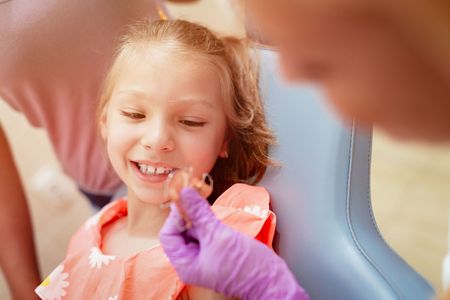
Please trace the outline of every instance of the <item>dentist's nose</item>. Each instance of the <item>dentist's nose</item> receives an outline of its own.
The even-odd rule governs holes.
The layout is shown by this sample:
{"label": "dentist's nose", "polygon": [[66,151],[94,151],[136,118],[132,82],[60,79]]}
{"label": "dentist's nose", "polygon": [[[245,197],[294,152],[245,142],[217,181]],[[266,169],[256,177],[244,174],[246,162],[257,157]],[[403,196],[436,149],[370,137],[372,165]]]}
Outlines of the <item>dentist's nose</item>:
{"label": "dentist's nose", "polygon": [[154,151],[161,151],[165,152],[173,150],[175,145],[170,128],[167,124],[165,124],[164,120],[154,120],[148,124],[150,125],[143,127],[143,133],[140,141],[141,145],[147,149],[150,149]]}

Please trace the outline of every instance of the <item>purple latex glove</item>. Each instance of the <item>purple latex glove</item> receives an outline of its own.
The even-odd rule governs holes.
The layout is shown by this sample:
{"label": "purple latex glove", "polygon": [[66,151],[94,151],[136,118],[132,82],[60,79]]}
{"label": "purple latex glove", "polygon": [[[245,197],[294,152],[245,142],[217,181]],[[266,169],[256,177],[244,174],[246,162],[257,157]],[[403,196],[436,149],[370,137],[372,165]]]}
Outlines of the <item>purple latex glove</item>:
{"label": "purple latex glove", "polygon": [[185,229],[183,220],[178,210],[174,204],[171,205],[171,212],[160,233],[160,240],[166,254],[182,280],[187,284],[208,288],[229,296],[245,299],[309,299],[308,295],[298,284],[284,261],[279,257],[268,247],[262,243],[236,231],[227,226],[217,219],[206,200],[199,195],[195,189],[186,188],[181,191],[180,204],[192,222],[191,228]]}

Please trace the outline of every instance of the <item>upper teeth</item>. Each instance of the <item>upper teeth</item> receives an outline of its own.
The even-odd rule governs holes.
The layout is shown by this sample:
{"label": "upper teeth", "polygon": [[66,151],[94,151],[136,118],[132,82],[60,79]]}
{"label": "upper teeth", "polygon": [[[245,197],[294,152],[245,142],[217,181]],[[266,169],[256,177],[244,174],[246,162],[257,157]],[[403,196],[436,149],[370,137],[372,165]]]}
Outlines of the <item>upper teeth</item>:
{"label": "upper teeth", "polygon": [[141,172],[145,174],[153,175],[157,174],[156,175],[168,174],[173,170],[172,168],[156,167],[148,165],[142,164],[138,164],[138,166]]}

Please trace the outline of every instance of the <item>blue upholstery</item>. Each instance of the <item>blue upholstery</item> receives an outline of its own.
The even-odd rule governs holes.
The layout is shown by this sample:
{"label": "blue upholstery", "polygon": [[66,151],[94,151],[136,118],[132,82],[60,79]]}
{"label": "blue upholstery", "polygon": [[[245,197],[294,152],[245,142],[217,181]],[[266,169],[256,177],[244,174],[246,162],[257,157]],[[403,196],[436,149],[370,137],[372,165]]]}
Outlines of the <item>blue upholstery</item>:
{"label": "blue upholstery", "polygon": [[268,119],[278,138],[279,144],[271,154],[281,164],[281,168],[271,168],[260,183],[271,193],[273,210],[277,213],[278,249],[302,285],[309,293],[312,299],[431,299],[433,292],[432,287],[412,269],[385,243],[378,230],[371,210],[370,184],[371,132],[365,132],[353,124],[343,124],[328,110],[319,91],[311,87],[295,87],[282,83],[276,65],[276,54],[267,50],[261,50],[261,88],[266,102]]}

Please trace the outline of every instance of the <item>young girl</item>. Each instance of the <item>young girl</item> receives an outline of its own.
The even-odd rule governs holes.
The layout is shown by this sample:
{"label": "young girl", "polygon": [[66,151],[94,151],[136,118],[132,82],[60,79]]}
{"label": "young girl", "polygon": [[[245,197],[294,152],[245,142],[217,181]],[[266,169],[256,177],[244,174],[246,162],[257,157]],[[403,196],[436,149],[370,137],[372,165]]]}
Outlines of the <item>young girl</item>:
{"label": "young girl", "polygon": [[209,172],[214,181],[214,192],[209,198],[218,217],[226,224],[250,235],[271,246],[276,218],[269,210],[269,195],[263,188],[249,186],[241,183],[255,183],[262,177],[269,162],[268,149],[273,142],[273,137],[265,122],[264,112],[258,89],[257,67],[244,42],[229,38],[219,39],[204,27],[184,21],[158,21],[153,23],[140,23],[133,26],[124,40],[106,80],[99,107],[100,130],[105,142],[108,155],[115,170],[128,188],[127,198],[109,204],[80,228],[69,244],[67,257],[35,291],[42,299],[222,299],[226,297],[198,287],[186,287],[178,278],[160,246],[158,234],[168,214],[162,205],[166,200],[163,194],[163,187],[169,173],[191,166],[196,177]]}

